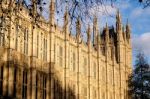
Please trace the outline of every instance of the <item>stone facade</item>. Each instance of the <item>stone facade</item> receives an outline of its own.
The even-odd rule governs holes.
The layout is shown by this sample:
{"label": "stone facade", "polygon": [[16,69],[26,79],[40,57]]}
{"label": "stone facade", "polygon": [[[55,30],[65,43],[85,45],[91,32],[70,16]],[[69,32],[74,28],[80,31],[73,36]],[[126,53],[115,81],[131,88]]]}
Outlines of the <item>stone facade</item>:
{"label": "stone facade", "polygon": [[[50,7],[50,21],[46,22],[42,17],[35,18],[37,15],[36,9],[36,5],[33,4],[33,9],[30,11],[20,3],[16,3],[15,4],[16,0],[3,0],[1,4],[0,15],[0,99],[11,99],[9,98],[18,99],[129,99],[128,94],[128,77],[131,72],[132,52],[130,35],[131,35],[130,27],[128,23],[125,28],[125,30],[121,23],[121,16],[118,10],[116,17],[116,28],[106,26],[103,30],[99,30],[98,26],[97,17],[94,18],[93,27],[93,34],[94,32],[93,41],[91,38],[91,28],[89,24],[87,32],[87,42],[84,42],[81,37],[81,24],[80,19],[77,20],[76,25],[76,36],[72,36],[70,32],[69,27],[68,21],[69,15],[67,11],[64,16],[64,24],[63,28],[61,28],[55,24],[55,5],[55,0],[51,0]],[[30,14],[30,13],[32,13],[32,18]],[[34,0],[31,1],[35,2]]]}

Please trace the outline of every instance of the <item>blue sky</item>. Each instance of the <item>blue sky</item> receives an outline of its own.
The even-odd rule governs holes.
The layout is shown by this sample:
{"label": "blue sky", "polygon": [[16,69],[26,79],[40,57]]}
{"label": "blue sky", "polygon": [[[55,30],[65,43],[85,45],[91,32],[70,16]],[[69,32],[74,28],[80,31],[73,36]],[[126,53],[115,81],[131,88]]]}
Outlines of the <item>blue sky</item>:
{"label": "blue sky", "polygon": [[122,3],[121,6],[117,6],[120,8],[122,15],[123,23],[125,23],[126,19],[127,18],[128,18],[132,28],[132,38],[133,54],[133,60],[135,60],[135,55],[137,50],[142,50],[145,54],[148,59],[149,63],[150,61],[150,7],[146,8],[143,9],[143,8],[142,4],[140,4],[136,1],[138,0],[123,0],[125,1],[121,0],[123,1],[119,3]]}
{"label": "blue sky", "polygon": [[[113,5],[114,6],[109,6],[112,4],[108,4],[108,2],[105,6],[107,10],[107,13],[103,12],[104,8],[105,7],[98,6],[99,12],[93,9],[95,8],[90,9],[91,11],[91,15],[93,15],[95,13],[99,15],[99,24],[100,28],[103,28],[105,26],[106,22],[111,26],[111,25],[115,25],[115,18],[116,10],[119,9],[122,16],[122,24],[125,25],[127,20],[128,19],[131,26],[132,32],[132,37],[133,55],[133,64],[134,62],[137,49],[138,50],[142,50],[148,58],[149,62],[150,62],[150,27],[150,7],[143,9],[143,5],[138,2],[138,0],[117,0]],[[49,5],[46,5],[44,8],[44,15],[48,17],[47,14],[49,11]],[[63,14],[59,15],[61,16],[55,15],[57,16],[56,19],[60,19],[58,23],[61,24],[62,24],[63,20]],[[49,0],[45,0],[48,2],[49,2]],[[86,37],[86,36],[84,33],[83,35]]]}

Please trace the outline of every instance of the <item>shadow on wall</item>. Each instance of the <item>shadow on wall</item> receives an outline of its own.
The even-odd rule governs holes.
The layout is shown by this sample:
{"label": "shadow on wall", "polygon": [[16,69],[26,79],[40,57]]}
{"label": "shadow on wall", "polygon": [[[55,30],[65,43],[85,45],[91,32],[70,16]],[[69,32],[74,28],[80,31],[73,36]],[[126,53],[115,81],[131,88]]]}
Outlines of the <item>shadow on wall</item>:
{"label": "shadow on wall", "polygon": [[[20,63],[20,59],[19,61],[14,60],[14,58],[11,59],[13,60],[7,61],[2,61],[4,60],[3,57],[7,55],[8,57],[8,49],[6,52],[4,49],[3,53],[1,50],[0,53],[0,99],[20,99],[17,97],[22,97],[22,99],[28,99],[27,97],[27,93],[28,87],[31,91],[33,87],[31,83],[33,83],[33,78],[28,76],[31,75],[32,72],[30,71],[33,69],[29,68],[25,68],[17,64]],[[37,87],[35,89],[35,94],[35,99],[47,99],[46,96],[46,94],[48,94],[52,93],[53,94],[53,98],[48,98],[51,99],[76,99],[75,93],[73,89],[70,87],[66,88],[67,90],[64,89],[62,84],[61,82],[55,74],[55,76],[51,76],[51,79],[53,79],[53,84],[50,85],[52,86],[47,86],[47,84],[46,84],[46,88],[48,89],[47,87],[52,88],[54,89],[49,91],[51,92],[48,93],[47,89],[45,93],[45,96],[42,95],[44,95],[44,91],[45,89],[41,87],[44,87],[44,79],[41,80],[37,79],[35,83]],[[10,72],[6,72],[8,73],[8,75],[6,79],[6,74],[4,74],[4,68],[8,70],[12,69],[13,71],[14,76],[13,77],[13,82],[11,86],[13,86],[13,90],[12,95],[9,95],[10,90],[9,89],[8,83],[11,81],[7,78],[10,77]],[[44,77],[41,75],[46,74],[46,77],[50,77],[50,74],[52,73],[46,73],[42,71],[37,70],[39,77]],[[6,83],[7,81],[6,87],[5,85],[6,90],[5,91],[5,96],[4,93],[4,82]],[[27,75],[25,78],[24,72],[24,68],[27,72],[26,71]],[[13,69],[9,67],[11,67],[16,67]],[[18,92],[20,96],[16,96],[18,95]],[[37,92],[39,94],[41,95],[37,95]],[[20,69],[21,67],[22,69],[22,70]],[[30,93],[29,93],[30,95],[32,94]],[[30,66],[25,66],[28,67]],[[69,86],[68,84],[67,86]],[[9,57],[8,58],[9,60]],[[22,63],[22,60],[21,61]],[[23,75],[20,75],[21,74]],[[31,84],[28,84],[29,83]],[[26,86],[27,85],[29,86]],[[21,90],[22,89],[24,90]]]}
{"label": "shadow on wall", "polygon": [[[58,77],[55,76],[55,77],[53,77],[54,78],[54,85],[53,86],[54,87],[54,92],[53,93],[54,93],[54,96],[53,99],[76,99],[75,92],[74,92],[75,90],[73,90],[71,87],[67,87],[66,90],[62,87],[61,81],[58,80]],[[64,96],[65,94],[66,96]],[[62,96],[64,96],[64,98]],[[66,86],[68,86],[66,85]],[[66,93],[66,94],[65,93]]]}

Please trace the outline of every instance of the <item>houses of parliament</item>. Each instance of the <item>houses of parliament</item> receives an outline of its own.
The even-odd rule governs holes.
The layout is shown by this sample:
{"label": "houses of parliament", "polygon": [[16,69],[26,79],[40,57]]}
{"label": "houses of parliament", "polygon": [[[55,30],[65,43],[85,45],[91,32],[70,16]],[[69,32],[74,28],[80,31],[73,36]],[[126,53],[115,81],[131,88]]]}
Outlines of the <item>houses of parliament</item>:
{"label": "houses of parliament", "polygon": [[88,25],[86,32],[86,41],[84,41],[81,35],[82,25],[81,19],[77,18],[75,27],[76,31],[75,35],[72,35],[69,28],[69,14],[67,10],[65,11],[64,16],[64,23],[62,27],[58,26],[55,22],[55,10],[56,12],[55,0],[51,0],[49,8],[50,14],[48,23],[42,16],[37,18],[37,9],[36,0],[32,0],[32,6],[30,10],[24,5],[20,2],[16,0],[1,0],[0,7],[0,99],[130,99],[128,92],[128,77],[132,71],[131,66],[132,58],[131,35],[131,29],[129,23],[125,25],[122,24],[121,15],[117,10],[116,17],[116,26],[110,28],[106,23],[106,26],[102,29],[99,28],[98,23],[98,18],[94,16],[92,26]]}

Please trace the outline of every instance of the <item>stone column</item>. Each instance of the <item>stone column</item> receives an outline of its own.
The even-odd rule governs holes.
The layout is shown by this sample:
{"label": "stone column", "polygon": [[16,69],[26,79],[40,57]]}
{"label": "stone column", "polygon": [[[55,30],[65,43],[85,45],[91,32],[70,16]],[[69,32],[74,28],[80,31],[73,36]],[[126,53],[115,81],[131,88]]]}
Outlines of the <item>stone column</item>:
{"label": "stone column", "polygon": [[36,91],[36,70],[35,69],[31,69],[31,79],[29,80],[33,80],[31,82],[31,99],[35,99]]}

